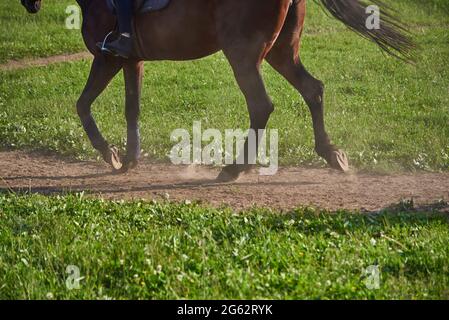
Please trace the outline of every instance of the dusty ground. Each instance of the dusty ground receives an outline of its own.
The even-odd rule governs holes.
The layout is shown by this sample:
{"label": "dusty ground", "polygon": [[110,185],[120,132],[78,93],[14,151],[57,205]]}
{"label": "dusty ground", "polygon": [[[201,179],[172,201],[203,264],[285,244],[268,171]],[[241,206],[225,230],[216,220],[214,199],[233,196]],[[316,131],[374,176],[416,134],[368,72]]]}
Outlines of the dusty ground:
{"label": "dusty ground", "polygon": [[51,194],[72,191],[85,191],[95,196],[99,196],[109,199],[167,199],[179,201],[190,200],[199,200],[214,206],[229,205],[236,209],[248,208],[254,205],[285,209],[307,205],[334,210],[342,208],[375,211],[388,207],[401,201],[413,199],[416,204],[423,205],[431,204],[443,199],[447,201],[449,197],[449,174],[422,173],[401,175],[377,175],[362,173],[343,174],[327,169],[297,168],[281,168],[276,176],[259,176],[256,172],[243,176],[237,182],[229,184],[217,184],[214,180],[218,173],[218,169],[200,166],[192,167],[155,164],[145,162],[132,172],[122,175],[114,175],[104,163],[90,161],[70,161],[51,156],[13,151],[0,152],[0,191],[10,190],[17,191],[30,191],[34,193]]}
{"label": "dusty ground", "polygon": [[11,60],[5,63],[0,65],[0,71],[7,71],[18,70],[27,68],[31,67],[35,67],[46,66],[52,64],[72,61],[76,61],[86,59],[91,59],[92,55],[88,52],[78,52],[80,53],[69,54],[65,54],[53,56],[42,58],[37,58],[17,60]]}

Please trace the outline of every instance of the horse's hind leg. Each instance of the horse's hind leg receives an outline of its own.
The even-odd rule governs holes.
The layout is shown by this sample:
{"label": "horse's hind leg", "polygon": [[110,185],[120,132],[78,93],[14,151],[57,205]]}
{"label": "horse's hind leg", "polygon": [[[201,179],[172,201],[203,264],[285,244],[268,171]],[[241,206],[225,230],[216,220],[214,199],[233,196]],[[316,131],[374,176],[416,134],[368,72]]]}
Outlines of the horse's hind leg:
{"label": "horse's hind leg", "polygon": [[332,168],[344,171],[348,171],[348,162],[346,154],[331,144],[330,139],[325,128],[323,95],[324,87],[321,81],[314,78],[305,68],[302,64],[299,58],[299,45],[305,11],[303,7],[298,7],[296,11],[293,7],[288,16],[282,32],[278,40],[266,58],[269,63],[295,87],[303,97],[310,110],[312,117],[315,139],[315,149],[318,154],[325,159]]}
{"label": "horse's hind leg", "polygon": [[95,100],[104,90],[112,79],[121,69],[121,64],[119,60],[107,58],[103,56],[96,56],[93,61],[88,81],[76,105],[77,111],[85,131],[94,148],[102,154],[104,160],[111,165],[117,170],[121,168],[121,163],[119,158],[117,149],[110,146],[101,134],[91,113],[91,105]]}
{"label": "horse's hind leg", "polygon": [[295,62],[291,61],[279,61],[271,56],[268,60],[272,66],[288,80],[302,95],[310,110],[312,117],[315,139],[315,149],[318,155],[324,158],[332,168],[343,171],[348,171],[348,162],[346,154],[341,150],[335,147],[331,142],[325,128],[324,115],[323,90],[323,84],[308,73],[299,60]]}

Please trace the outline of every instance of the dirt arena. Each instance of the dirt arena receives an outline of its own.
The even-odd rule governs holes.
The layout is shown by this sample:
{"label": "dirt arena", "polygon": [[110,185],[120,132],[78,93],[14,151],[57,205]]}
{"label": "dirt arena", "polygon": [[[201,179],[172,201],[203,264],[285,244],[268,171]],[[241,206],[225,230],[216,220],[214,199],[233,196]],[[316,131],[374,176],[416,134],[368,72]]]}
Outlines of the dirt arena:
{"label": "dirt arena", "polygon": [[378,211],[389,207],[402,201],[413,201],[417,207],[424,207],[440,202],[440,210],[448,211],[448,206],[443,201],[449,200],[449,173],[426,173],[386,175],[379,175],[353,172],[344,174],[328,169],[291,167],[281,168],[276,176],[259,176],[257,171],[242,176],[237,182],[224,184],[214,182],[220,169],[201,166],[180,166],[142,162],[138,168],[126,174],[119,175],[113,174],[107,165],[100,162],[90,161],[72,161],[54,156],[14,151],[0,152],[0,191],[27,192],[49,194],[84,191],[89,195],[102,197],[108,199],[145,199],[150,200],[197,201],[217,207],[227,205],[237,210],[255,206],[259,207],[266,206],[277,209],[289,209],[300,206],[310,206],[333,210],[340,209],[352,209],[364,211]]}

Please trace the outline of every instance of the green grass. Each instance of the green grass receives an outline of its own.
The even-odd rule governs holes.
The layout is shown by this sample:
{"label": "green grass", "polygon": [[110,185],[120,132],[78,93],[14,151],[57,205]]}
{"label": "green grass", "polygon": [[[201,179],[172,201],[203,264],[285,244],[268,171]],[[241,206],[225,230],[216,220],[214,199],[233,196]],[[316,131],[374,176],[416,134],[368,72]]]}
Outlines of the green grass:
{"label": "green grass", "polygon": [[66,14],[66,8],[77,3],[73,0],[43,0],[42,10],[36,15],[27,14],[25,8],[20,4],[20,0],[9,0],[0,2],[0,28],[2,31],[0,34],[0,64],[10,60],[15,60],[23,58],[48,56],[59,54],[77,52],[85,49],[79,30],[69,30],[65,28],[65,21],[69,14]]}
{"label": "green grass", "polygon": [[[322,212],[306,208],[283,214],[265,209],[256,209],[236,214],[230,210],[209,209],[193,204],[187,205],[149,202],[111,202],[83,198],[81,194],[61,197],[23,196],[2,194],[0,198],[0,298],[45,299],[52,297],[58,299],[131,299],[232,299],[236,298],[263,299],[449,299],[449,239],[448,216],[435,213],[409,213],[401,211],[364,215],[342,211],[336,213]],[[370,289],[365,286],[364,269],[377,264],[380,271],[380,289]],[[67,265],[78,266],[82,278],[79,290],[67,290]]]}

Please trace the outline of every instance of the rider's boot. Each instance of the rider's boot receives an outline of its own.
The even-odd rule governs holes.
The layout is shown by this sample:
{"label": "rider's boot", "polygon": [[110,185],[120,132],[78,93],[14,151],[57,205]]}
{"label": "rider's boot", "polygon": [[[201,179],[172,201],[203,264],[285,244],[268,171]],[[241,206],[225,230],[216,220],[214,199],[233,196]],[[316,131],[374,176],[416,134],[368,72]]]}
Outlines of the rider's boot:
{"label": "rider's boot", "polygon": [[121,33],[117,39],[111,42],[105,44],[102,48],[103,51],[107,53],[111,54],[115,56],[119,56],[123,58],[128,59],[132,53],[133,49],[133,42],[131,37],[129,33]]}
{"label": "rider's boot", "polygon": [[107,43],[102,47],[102,51],[110,54],[124,58],[129,58],[132,53],[133,49],[133,30],[132,23],[133,13],[135,6],[135,0],[116,0],[116,7],[118,22],[118,27],[120,35],[117,39],[109,43]]}

